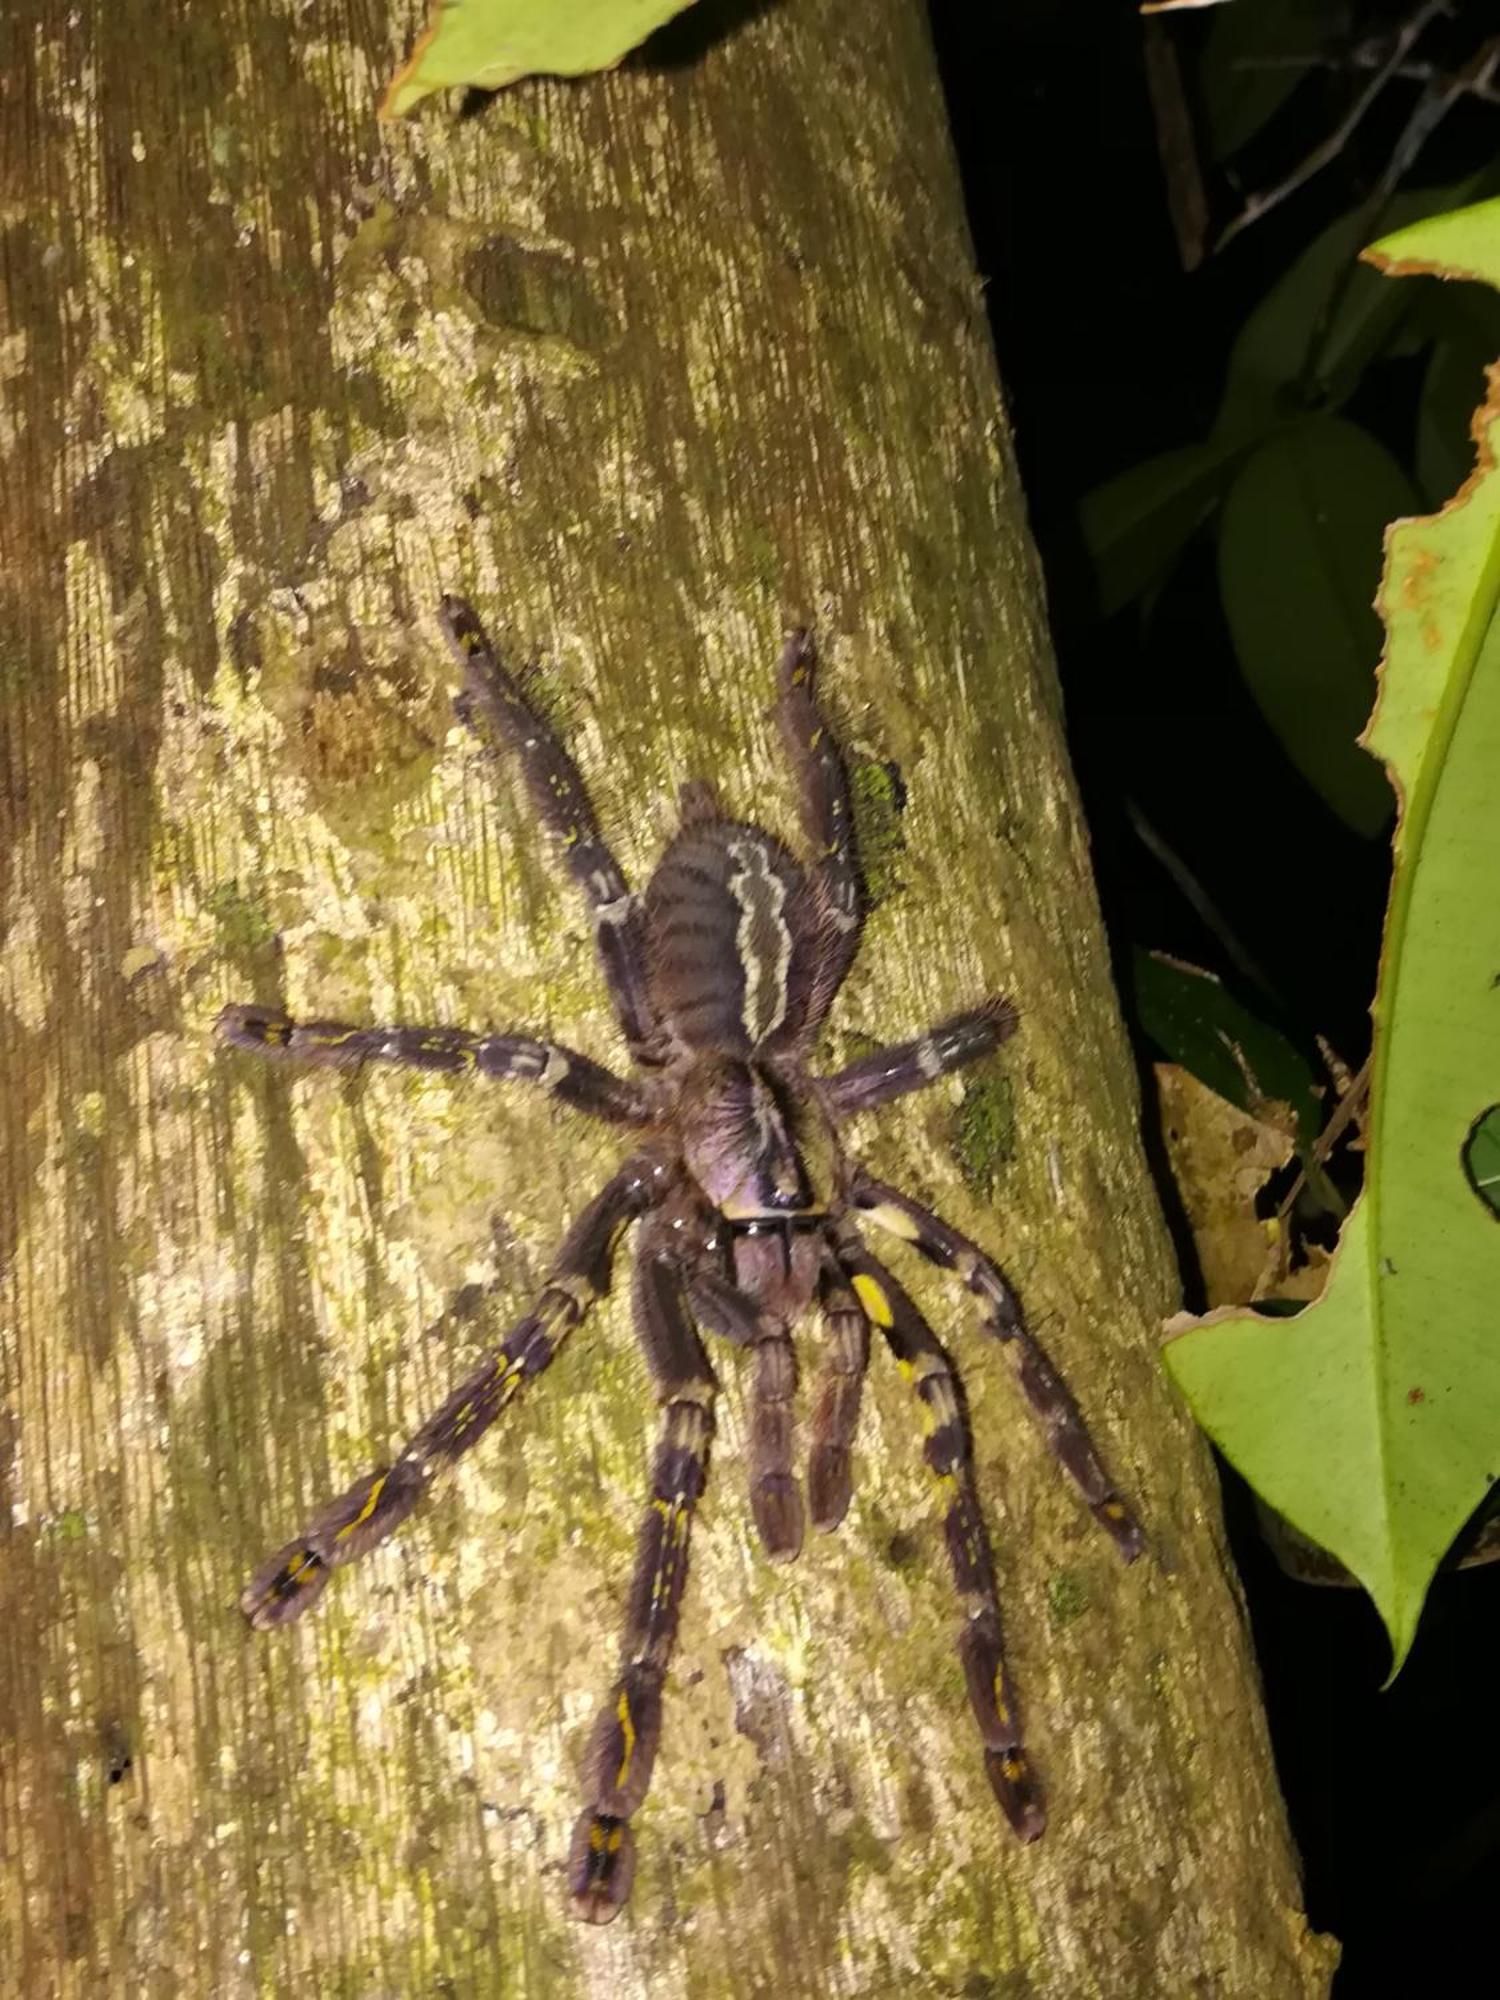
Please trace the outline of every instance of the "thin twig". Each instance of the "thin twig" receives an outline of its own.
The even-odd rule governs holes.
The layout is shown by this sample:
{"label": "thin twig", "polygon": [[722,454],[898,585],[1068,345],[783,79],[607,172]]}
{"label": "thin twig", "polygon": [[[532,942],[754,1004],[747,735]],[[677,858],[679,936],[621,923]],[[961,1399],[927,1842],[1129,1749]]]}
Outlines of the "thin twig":
{"label": "thin twig", "polygon": [[1217,255],[1244,229],[1282,202],[1337,156],[1432,20],[1449,12],[1449,0],[1423,0],[1423,4],[1397,31],[1386,58],[1341,121],[1278,185],[1250,197],[1240,215],[1226,227],[1214,247]]}
{"label": "thin twig", "polygon": [[1376,232],[1378,220],[1433,132],[1467,90],[1469,77],[1486,78],[1493,73],[1500,50],[1500,37],[1482,45],[1461,72],[1426,85],[1417,100],[1383,170],[1355,216],[1346,259],[1329,290],[1308,345],[1307,356],[1300,379],[1304,388],[1317,383],[1324,348],[1335,318],[1357,267],[1363,246]]}
{"label": "thin twig", "polygon": [[[1294,69],[1307,73],[1320,69],[1336,73],[1371,70],[1380,64],[1380,51],[1364,44],[1342,56],[1292,55],[1241,59],[1231,66],[1239,72]],[[1387,73],[1392,79],[1429,85],[1451,74],[1429,60],[1400,63]],[[1491,62],[1483,75],[1476,77],[1462,77],[1463,93],[1487,104],[1500,105],[1500,88],[1493,80],[1495,64]]]}

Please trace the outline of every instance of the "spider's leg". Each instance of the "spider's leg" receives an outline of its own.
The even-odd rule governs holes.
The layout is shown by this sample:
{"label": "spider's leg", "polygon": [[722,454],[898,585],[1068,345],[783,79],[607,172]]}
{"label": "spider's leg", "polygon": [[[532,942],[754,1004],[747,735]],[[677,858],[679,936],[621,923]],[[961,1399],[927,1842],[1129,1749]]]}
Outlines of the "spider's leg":
{"label": "spider's leg", "polygon": [[752,1513],[764,1551],[772,1561],[793,1561],[801,1550],[805,1510],[794,1469],[796,1356],[790,1332],[783,1322],[760,1310],[749,1295],[710,1272],[697,1272],[689,1283],[689,1302],[701,1325],[751,1352],[752,1361],[749,1468]]}
{"label": "spider's leg", "polygon": [[930,1262],[956,1273],[978,1300],[982,1324],[1005,1348],[1025,1397],[1054,1454],[1127,1562],[1134,1560],[1147,1547],[1143,1531],[1107,1473],[1066,1384],[1027,1325],[1020,1303],[1002,1269],[969,1239],[953,1229],[935,1213],[897,1189],[860,1173],[856,1177],[851,1197],[857,1213],[912,1245]]}
{"label": "spider's leg", "polygon": [[663,1683],[677,1631],[693,1511],[705,1483],[717,1382],[684,1300],[681,1271],[658,1243],[643,1241],[634,1267],[633,1304],[636,1329],[656,1387],[661,1417],[622,1640],[620,1670],[595,1723],[585,1759],[585,1806],[573,1834],[569,1866],[570,1888],[577,1914],[594,1923],[608,1923],[628,1899],[634,1872],[634,1836],[629,1823],[646,1796],[660,1738]]}
{"label": "spider's leg", "polygon": [[790,633],[779,662],[777,712],[783,738],[797,773],[803,829],[815,857],[814,875],[821,893],[821,953],[808,1008],[808,1035],[813,1034],[824,1019],[857,951],[863,908],[848,783],[838,746],[815,700],[815,650],[808,632]]}
{"label": "spider's leg", "polygon": [[615,1010],[633,1055],[650,1065],[660,1061],[664,1053],[662,1027],[650,998],[646,964],[646,919],[600,829],[597,817],[576,766],[549,723],[527,698],[521,684],[500,662],[474,612],[462,599],[445,595],[440,605],[440,623],[465,677],[456,712],[472,727],[481,717],[490,732],[517,755],[536,812],[559,843],[564,863],[588,902],[599,956]]}
{"label": "spider's leg", "polygon": [[958,1647],[971,1705],[984,1744],[986,1769],[995,1795],[1018,1837],[1030,1842],[1044,1831],[1045,1816],[1037,1780],[1024,1749],[1017,1705],[1006,1676],[1001,1621],[992,1555],[974,1479],[967,1421],[958,1380],[947,1354],[907,1294],[851,1233],[840,1245],[840,1259],[867,1317],[879,1327],[903,1374],[921,1399],[926,1463],[948,1498],[943,1537],[964,1616]]}
{"label": "spider's leg", "polygon": [[558,1043],[511,1035],[481,1035],[445,1027],[359,1027],[332,1021],[298,1022],[276,1009],[253,1003],[234,1003],[222,1009],[215,1031],[236,1048],[269,1058],[314,1066],[353,1068],[372,1060],[431,1072],[476,1073],[492,1078],[531,1082],[573,1107],[614,1123],[640,1125],[651,1116],[644,1091],[587,1056]]}
{"label": "spider's leg", "polygon": [[824,1532],[834,1530],[845,1516],[851,1497],[850,1451],[856,1430],[869,1351],[868,1323],[849,1282],[831,1253],[820,1276],[819,1297],[828,1339],[815,1386],[808,1477],[809,1508],[814,1527]]}
{"label": "spider's leg", "polygon": [[437,1472],[467,1451],[529,1382],[544,1369],[596,1298],[607,1290],[614,1248],[627,1224],[661,1198],[662,1169],[646,1155],[628,1160],[591,1202],[568,1233],[534,1307],[410,1439],[392,1465],[371,1472],[318,1512],[300,1537],[263,1563],[241,1595],[241,1608],[253,1626],[266,1630],[289,1622],[311,1607],[333,1571],[383,1541],[410,1513]]}
{"label": "spider's leg", "polygon": [[819,1081],[831,1114],[839,1120],[849,1117],[926,1086],[948,1073],[990,1054],[1014,1032],[1017,1016],[1008,1002],[998,997],[981,1007],[949,1018],[922,1036],[881,1048],[846,1068]]}

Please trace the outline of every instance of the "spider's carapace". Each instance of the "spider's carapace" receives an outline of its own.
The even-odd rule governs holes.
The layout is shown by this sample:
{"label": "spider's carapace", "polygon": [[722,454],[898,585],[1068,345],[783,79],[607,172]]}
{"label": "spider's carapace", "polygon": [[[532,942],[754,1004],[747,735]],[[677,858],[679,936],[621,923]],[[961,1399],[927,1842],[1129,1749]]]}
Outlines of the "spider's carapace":
{"label": "spider's carapace", "polygon": [[[681,822],[641,897],[629,891],[569,754],[461,600],[445,597],[439,615],[465,679],[456,707],[467,723],[510,749],[591,913],[602,969],[635,1072],[628,1079],[572,1049],[532,1036],[294,1021],[274,1006],[233,1004],[220,1015],[219,1032],[236,1047],[274,1058],[342,1066],[373,1060],[533,1083],[579,1110],[635,1131],[635,1149],[573,1223],[533,1306],[386,1467],[364,1476],[253,1576],[241,1600],[252,1625],[275,1628],[308,1609],[336,1569],[384,1539],[410,1513],[436,1472],[469,1448],[547,1363],[607,1286],[619,1239],[638,1224],[632,1279],[633,1319],[661,1412],[617,1674],[585,1756],[584,1803],[570,1852],[570,1891],[581,1916],[607,1922],[628,1900],[634,1871],[633,1818],[645,1798],[660,1738],[663,1686],[679,1619],[692,1514],[704,1486],[718,1384],[702,1332],[744,1349],[750,1365],[749,1492],[760,1541],[774,1559],[795,1557],[806,1527],[836,1528],[851,1500],[851,1454],[873,1327],[922,1403],[924,1454],[945,1498],[945,1545],[961,1609],[959,1653],[993,1791],[1018,1835],[1035,1839],[1045,1819],[1005,1666],[993,1563],[976,1491],[962,1394],[947,1354],[906,1292],[864,1245],[860,1224],[879,1226],[965,1283],[985,1330],[1000,1343],[1050,1447],[1127,1561],[1144,1547],[1140,1528],[1103,1468],[1066,1386],[1033,1336],[1001,1267],[928,1208],[869,1175],[840,1143],[848,1119],[993,1052],[1016,1026],[1008,1004],[995,1000],[826,1076],[812,1072],[811,1053],[859,942],[861,900],[847,785],[839,752],[814,700],[812,645],[801,631],[787,641],[778,672],[778,718],[797,776],[808,863],[763,828],[728,818],[709,784],[683,787]],[[796,1332],[816,1307],[822,1330],[813,1389],[805,1492],[795,1468]]]}

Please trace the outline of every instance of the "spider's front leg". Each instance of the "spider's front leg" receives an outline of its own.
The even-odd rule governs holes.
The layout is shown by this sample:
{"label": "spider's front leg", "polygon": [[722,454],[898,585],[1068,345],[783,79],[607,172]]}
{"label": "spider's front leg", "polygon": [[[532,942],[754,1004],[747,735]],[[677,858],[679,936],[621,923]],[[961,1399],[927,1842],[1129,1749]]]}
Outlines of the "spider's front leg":
{"label": "spider's front leg", "polygon": [[606,1292],[617,1239],[632,1220],[660,1201],[666,1176],[660,1164],[644,1154],[627,1162],[594,1198],[567,1235],[535,1305],[408,1442],[392,1466],[369,1473],[316,1515],[302,1535],[261,1566],[242,1593],[241,1607],[253,1627],[268,1629],[286,1624],[306,1611],[320,1594],[331,1572],[382,1542],[410,1513],[437,1472],[473,1446],[493,1421],[545,1367],[597,1297]]}
{"label": "spider's front leg", "polygon": [[1023,1747],[1020,1717],[1006,1674],[1000,1612],[992,1555],[975,1484],[967,1421],[960,1386],[947,1354],[911,1300],[885,1268],[865,1250],[851,1228],[839,1243],[840,1262],[868,1319],[880,1329],[903,1374],[922,1402],[925,1462],[949,1498],[943,1528],[947,1554],[965,1617],[958,1646],[971,1705],[984,1745],[986,1770],[998,1801],[1019,1838],[1030,1842],[1045,1829],[1045,1814],[1036,1777]]}
{"label": "spider's front leg", "polygon": [[448,594],[441,601],[439,618],[451,650],[464,673],[464,687],[455,705],[460,718],[474,728],[477,718],[518,757],[536,813],[558,841],[564,863],[588,902],[599,956],[614,1007],[634,1058],[647,1066],[657,1066],[666,1056],[665,1035],[651,998],[647,972],[645,915],[604,838],[578,769],[549,723],[528,699],[520,682],[502,665],[475,613],[464,600]]}
{"label": "spider's front leg", "polygon": [[236,1048],[262,1057],[312,1066],[354,1068],[372,1060],[429,1072],[468,1073],[534,1084],[565,1103],[611,1123],[644,1125],[651,1115],[645,1092],[594,1060],[564,1045],[515,1035],[480,1035],[445,1027],[360,1027],[333,1021],[298,1022],[279,1010],[254,1003],[234,1003],[224,1008],[215,1023],[218,1035]]}
{"label": "spider's front leg", "polygon": [[670,1245],[648,1229],[637,1255],[633,1285],[635,1327],[657,1391],[662,1421],[653,1460],[650,1499],[640,1528],[635,1569],[622,1639],[620,1672],[597,1717],[585,1760],[585,1807],[575,1827],[570,1854],[570,1889],[578,1915],[594,1923],[609,1923],[628,1899],[634,1875],[634,1835],[629,1822],[646,1796],[660,1739],[663,1684],[677,1630],[693,1511],[705,1484],[717,1382],[685,1303],[682,1273]]}
{"label": "spider's front leg", "polygon": [[1143,1531],[1107,1473],[1065,1382],[1027,1325],[1018,1298],[1001,1268],[978,1247],[928,1208],[892,1186],[876,1180],[857,1171],[850,1196],[857,1213],[911,1245],[930,1262],[956,1273],[978,1300],[982,1325],[1001,1343],[1013,1365],[1020,1387],[1054,1454],[1127,1562],[1134,1561],[1146,1547]]}

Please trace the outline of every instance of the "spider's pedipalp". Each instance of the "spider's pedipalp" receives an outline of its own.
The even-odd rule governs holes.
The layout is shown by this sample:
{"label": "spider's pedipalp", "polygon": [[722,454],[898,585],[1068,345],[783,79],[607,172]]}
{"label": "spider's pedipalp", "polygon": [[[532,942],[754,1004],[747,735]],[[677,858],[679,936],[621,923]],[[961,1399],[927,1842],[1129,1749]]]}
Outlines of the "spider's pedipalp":
{"label": "spider's pedipalp", "polygon": [[615,1124],[646,1124],[651,1111],[644,1090],[581,1053],[558,1043],[515,1035],[477,1034],[446,1027],[397,1026],[362,1028],[335,1021],[298,1022],[279,1010],[253,1003],[235,1003],[225,1007],[215,1023],[218,1035],[236,1048],[279,1061],[351,1069],[372,1061],[436,1073],[472,1074],[533,1084],[573,1107]]}
{"label": "spider's pedipalp", "polygon": [[900,1190],[857,1171],[851,1193],[856,1213],[911,1245],[930,1262],[957,1274],[978,1300],[981,1324],[1006,1349],[1023,1393],[1054,1454],[1126,1562],[1134,1561],[1147,1547],[1143,1531],[1105,1469],[1066,1383],[1028,1327],[1019,1300],[1002,1269],[969,1239],[950,1227],[941,1217]]}
{"label": "spider's pedipalp", "polygon": [[752,1516],[764,1551],[772,1561],[794,1561],[803,1541],[804,1507],[794,1468],[796,1352],[786,1323],[763,1311],[750,1295],[708,1271],[695,1272],[689,1284],[689,1303],[702,1326],[750,1352],[753,1367],[749,1432],[749,1480]]}
{"label": "spider's pedipalp", "polygon": [[955,1070],[991,1054],[1014,1032],[1018,1017],[1011,1003],[999,996],[980,1007],[949,1018],[924,1035],[880,1048],[831,1076],[819,1079],[832,1115],[842,1120],[924,1087]]}
{"label": "spider's pedipalp", "polygon": [[650,1495],[638,1536],[636,1561],[622,1640],[620,1673],[599,1711],[584,1760],[585,1807],[574,1829],[569,1862],[570,1891],[577,1914],[594,1923],[610,1922],[628,1898],[634,1871],[634,1839],[628,1822],[646,1796],[661,1735],[662,1690],[679,1620],[693,1511],[705,1485],[717,1382],[684,1299],[684,1277],[668,1245],[648,1228],[637,1253],[632,1288],[635,1327],[661,1406],[660,1430],[653,1457]]}
{"label": "spider's pedipalp", "polygon": [[1001,1618],[991,1550],[975,1484],[967,1418],[958,1378],[942,1345],[907,1294],[850,1230],[840,1242],[839,1259],[865,1315],[881,1332],[904,1377],[921,1401],[925,1462],[947,1497],[943,1539],[964,1618],[957,1645],[970,1702],[985,1751],[986,1770],[997,1798],[1018,1837],[1030,1842],[1043,1832],[1046,1820],[1038,1782],[1023,1746],[1020,1716],[1005,1668]]}
{"label": "spider's pedipalp", "polygon": [[241,1609],[254,1627],[265,1629],[290,1622],[317,1601],[332,1569],[349,1563],[386,1538],[409,1515],[437,1470],[467,1452],[533,1377],[541,1373],[596,1298],[607,1289],[610,1263],[618,1237],[630,1221],[660,1200],[664,1175],[658,1163],[644,1155],[628,1161],[593,1199],[565,1238],[535,1306],[415,1433],[391,1467],[368,1473],[316,1515],[302,1536],[260,1567],[241,1595]]}
{"label": "spider's pedipalp", "polygon": [[606,841],[578,769],[552,727],[498,657],[471,606],[454,595],[443,596],[438,617],[453,656],[464,672],[464,685],[456,707],[461,719],[471,727],[481,718],[489,731],[518,757],[535,812],[556,839],[565,867],[586,898],[593,921],[596,946],[618,1019],[635,1059],[652,1067],[664,1054],[661,1025],[650,997],[646,966],[646,918]]}
{"label": "spider's pedipalp", "polygon": [[813,1398],[812,1437],[808,1468],[808,1501],[812,1524],[821,1532],[831,1532],[842,1522],[852,1496],[851,1446],[856,1431],[869,1352],[869,1325],[848,1280],[831,1251],[820,1275],[819,1295],[827,1343],[820,1362]]}

